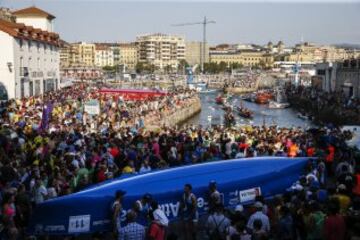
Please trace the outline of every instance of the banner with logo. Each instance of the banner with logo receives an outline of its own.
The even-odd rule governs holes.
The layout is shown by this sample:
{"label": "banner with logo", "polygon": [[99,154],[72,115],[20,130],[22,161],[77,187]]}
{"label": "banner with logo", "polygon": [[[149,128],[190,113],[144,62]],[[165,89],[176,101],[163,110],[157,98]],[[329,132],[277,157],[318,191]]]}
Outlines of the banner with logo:
{"label": "banner with logo", "polygon": [[303,158],[261,157],[263,158],[237,159],[199,164],[174,168],[137,175],[125,176],[90,187],[80,192],[46,201],[37,206],[32,217],[30,227],[30,232],[39,235],[71,235],[112,230],[111,218],[112,214],[111,208],[116,191],[121,190],[126,192],[123,203],[122,219],[125,219],[126,211],[132,208],[135,201],[141,199],[145,193],[150,193],[160,206],[171,222],[178,220],[182,214],[180,207],[184,185],[188,183],[193,186],[193,191],[197,198],[197,203],[199,214],[205,214],[208,210],[208,186],[210,181],[216,181],[218,188],[222,195],[225,207],[234,207],[240,203],[244,205],[252,203],[257,195],[261,195],[267,198],[283,193],[302,175],[309,159]]}

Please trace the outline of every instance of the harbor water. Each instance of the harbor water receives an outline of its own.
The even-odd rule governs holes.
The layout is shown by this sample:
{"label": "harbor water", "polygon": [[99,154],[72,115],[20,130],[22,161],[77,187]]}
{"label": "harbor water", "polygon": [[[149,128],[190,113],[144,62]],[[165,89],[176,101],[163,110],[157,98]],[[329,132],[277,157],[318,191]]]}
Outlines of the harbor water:
{"label": "harbor water", "polygon": [[[307,128],[313,126],[311,121],[306,120],[299,118],[296,111],[290,108],[282,109],[269,109],[267,104],[261,105],[254,103],[250,102],[242,101],[239,95],[235,95],[227,100],[231,105],[235,107],[241,104],[245,107],[253,111],[253,119],[245,119],[239,116],[235,110],[234,115],[236,119],[236,125],[257,125],[257,126],[265,124],[266,125],[276,125],[280,127],[298,127]],[[221,105],[215,104],[215,99],[220,92],[211,92],[207,93],[200,93],[200,95],[202,106],[202,111],[184,123],[197,125],[208,126],[211,124],[224,124],[224,112]]]}

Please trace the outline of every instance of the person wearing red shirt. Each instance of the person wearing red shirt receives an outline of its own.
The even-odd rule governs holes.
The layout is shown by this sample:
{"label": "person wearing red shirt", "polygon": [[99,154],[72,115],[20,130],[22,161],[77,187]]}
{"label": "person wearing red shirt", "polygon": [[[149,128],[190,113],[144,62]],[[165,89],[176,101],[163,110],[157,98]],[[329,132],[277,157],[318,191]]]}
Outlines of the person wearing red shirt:
{"label": "person wearing red shirt", "polygon": [[151,221],[150,225],[148,230],[147,239],[152,240],[165,240],[165,227],[161,225],[159,221],[154,220],[153,212],[152,210],[149,214],[149,217]]}
{"label": "person wearing red shirt", "polygon": [[355,169],[355,174],[354,179],[355,177],[355,183],[353,187],[352,191],[355,196],[360,196],[360,166],[356,166]]}
{"label": "person wearing red shirt", "polygon": [[309,157],[313,157],[315,153],[315,148],[311,146],[307,148],[307,156]]}
{"label": "person wearing red shirt", "polygon": [[328,177],[332,177],[334,173],[333,169],[333,165],[335,153],[335,147],[330,144],[328,144],[325,150],[326,150],[325,163]]}
{"label": "person wearing red shirt", "polygon": [[328,211],[329,211],[328,215],[325,220],[324,225],[324,239],[327,240],[345,240],[346,234],[346,227],[344,219],[339,213],[339,205],[337,201],[333,201],[329,203]]}

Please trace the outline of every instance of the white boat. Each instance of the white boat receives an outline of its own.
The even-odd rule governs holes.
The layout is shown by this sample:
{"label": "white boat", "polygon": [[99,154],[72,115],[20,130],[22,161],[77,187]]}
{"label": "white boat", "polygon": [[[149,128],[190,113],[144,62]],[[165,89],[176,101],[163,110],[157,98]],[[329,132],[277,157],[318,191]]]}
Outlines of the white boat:
{"label": "white boat", "polygon": [[203,93],[210,93],[218,91],[215,89],[204,89],[206,90],[201,90],[198,92]]}
{"label": "white boat", "polygon": [[207,84],[204,82],[198,82],[200,83],[196,83],[188,84],[189,89],[193,90],[197,90],[196,91],[201,93],[207,90]]}
{"label": "white boat", "polygon": [[276,101],[269,101],[269,103],[268,107],[271,109],[283,109],[289,107],[290,105],[286,100],[285,93],[284,95],[283,90],[279,89],[277,89],[276,92]]}
{"label": "white boat", "polygon": [[304,115],[306,114],[299,113],[298,112],[297,117],[304,120],[312,120],[312,117],[310,116]]}
{"label": "white boat", "polygon": [[275,101],[269,101],[269,108],[272,109],[282,109],[286,108],[290,106],[290,104],[286,102],[284,103],[279,102]]}

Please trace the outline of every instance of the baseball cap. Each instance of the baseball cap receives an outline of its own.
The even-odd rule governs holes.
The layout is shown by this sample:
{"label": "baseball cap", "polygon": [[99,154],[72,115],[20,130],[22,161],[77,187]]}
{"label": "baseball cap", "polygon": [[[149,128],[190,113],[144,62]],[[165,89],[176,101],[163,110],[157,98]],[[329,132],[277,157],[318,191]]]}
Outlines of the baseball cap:
{"label": "baseball cap", "polygon": [[263,208],[263,204],[261,202],[257,201],[256,203],[255,201],[254,207],[257,208]]}
{"label": "baseball cap", "polygon": [[240,204],[236,206],[235,209],[236,212],[243,212],[244,211],[244,207]]}

